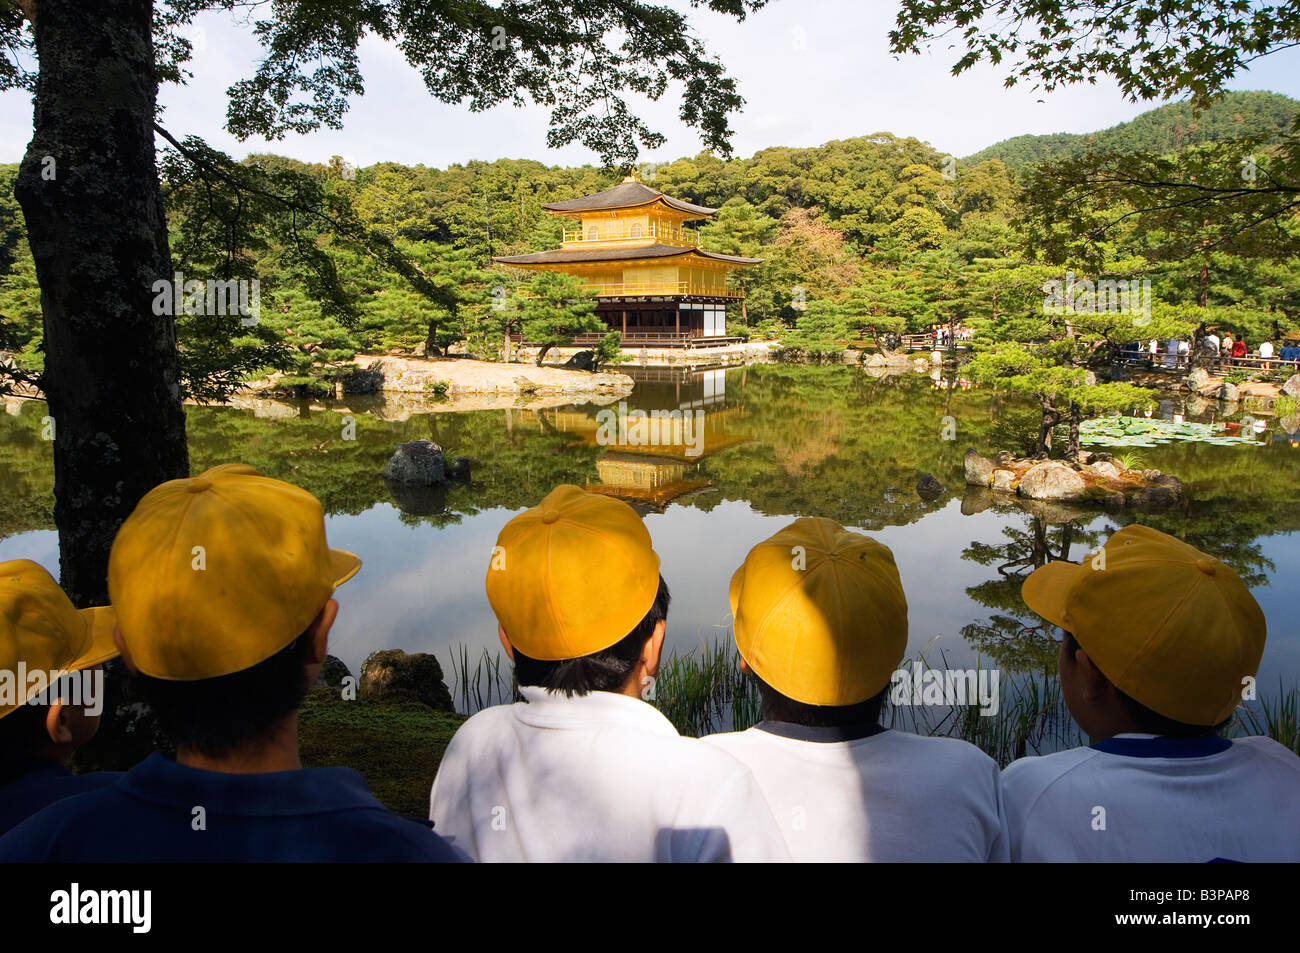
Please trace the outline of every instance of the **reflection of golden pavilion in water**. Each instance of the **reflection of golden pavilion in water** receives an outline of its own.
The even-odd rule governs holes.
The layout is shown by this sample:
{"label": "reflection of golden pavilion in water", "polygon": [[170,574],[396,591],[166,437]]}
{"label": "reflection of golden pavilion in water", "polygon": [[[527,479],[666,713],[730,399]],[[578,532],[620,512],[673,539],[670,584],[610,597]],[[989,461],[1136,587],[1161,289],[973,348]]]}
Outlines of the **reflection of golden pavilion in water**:
{"label": "reflection of golden pavilion in water", "polygon": [[586,485],[588,490],[626,500],[640,511],[661,510],[674,499],[711,486],[699,471],[698,463],[712,453],[749,439],[731,429],[741,416],[742,407],[725,405],[725,369],[702,371],[695,380],[675,382],[676,406],[641,406],[636,400],[625,400],[594,413],[562,409],[547,417],[557,431],[573,434],[590,446],[605,446],[609,448],[597,461],[598,483]]}

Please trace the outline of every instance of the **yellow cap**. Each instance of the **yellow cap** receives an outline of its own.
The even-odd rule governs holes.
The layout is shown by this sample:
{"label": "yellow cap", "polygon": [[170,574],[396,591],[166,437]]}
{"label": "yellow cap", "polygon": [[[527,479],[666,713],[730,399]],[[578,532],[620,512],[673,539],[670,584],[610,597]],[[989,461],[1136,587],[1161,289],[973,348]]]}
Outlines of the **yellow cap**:
{"label": "yellow cap", "polygon": [[768,685],[795,701],[811,705],[842,706],[864,702],[885,688],[906,650],[908,633],[907,604],[891,549],[863,535],[851,532],[828,518],[801,518],[753,548],[731,579],[729,595],[738,650],[753,671]]}
{"label": "yellow cap", "polygon": [[306,629],[337,587],[355,575],[362,563],[355,555],[327,547],[322,507],[313,494],[287,483],[264,477],[248,465],[232,464],[214,467],[196,478],[167,481],[146,494],[120,528],[110,553],[108,581],[122,639],[133,664],[144,674],[161,679],[183,681],[215,678],[250,668],[284,648]]}
{"label": "yellow cap", "polygon": [[1022,585],[1022,597],[1034,612],[1070,633],[1108,679],[1123,692],[1163,716],[1190,725],[1211,726],[1226,720],[1240,701],[1244,677],[1256,675],[1267,635],[1263,612],[1235,570],[1176,538],[1136,523],[1115,532],[1100,551],[1080,563],[1052,562],[1032,573]]}
{"label": "yellow cap", "polygon": [[54,678],[100,664],[118,655],[113,639],[114,615],[112,608],[102,607],[78,610],[48,572],[37,563],[21,559],[0,563],[0,672],[15,680],[16,694],[9,704],[0,703],[0,718],[12,713],[48,686],[18,679],[20,662],[27,673],[42,672]]}
{"label": "yellow cap", "polygon": [[626,503],[567,484],[556,487],[538,505],[512,518],[500,533],[487,571],[486,590],[493,611],[512,644],[530,658],[551,661],[582,657],[610,647],[628,635],[652,608],[658,590],[660,562],[641,517]]}

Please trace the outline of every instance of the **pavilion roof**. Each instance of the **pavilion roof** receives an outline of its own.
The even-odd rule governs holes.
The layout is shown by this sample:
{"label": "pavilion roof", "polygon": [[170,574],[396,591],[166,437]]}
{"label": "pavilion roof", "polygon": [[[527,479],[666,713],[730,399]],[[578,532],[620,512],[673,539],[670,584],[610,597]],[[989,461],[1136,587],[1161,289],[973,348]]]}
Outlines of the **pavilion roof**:
{"label": "pavilion roof", "polygon": [[638,207],[661,201],[670,208],[702,217],[714,215],[717,209],[697,205],[673,198],[647,186],[643,182],[626,180],[617,186],[586,196],[542,205],[545,210],[560,213],[575,213]]}
{"label": "pavilion roof", "polygon": [[762,264],[763,259],[747,258],[705,251],[694,247],[654,244],[642,246],[584,249],[557,249],[516,256],[495,256],[492,261],[500,264],[520,266],[649,259],[663,259],[692,255],[711,260],[742,266]]}

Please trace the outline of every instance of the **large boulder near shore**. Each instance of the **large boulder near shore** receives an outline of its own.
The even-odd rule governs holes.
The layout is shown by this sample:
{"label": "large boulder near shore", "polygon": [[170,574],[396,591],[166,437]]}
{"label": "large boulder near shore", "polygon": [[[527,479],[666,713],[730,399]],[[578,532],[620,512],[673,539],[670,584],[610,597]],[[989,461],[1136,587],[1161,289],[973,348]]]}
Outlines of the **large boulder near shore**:
{"label": "large boulder near shore", "polygon": [[1158,484],[1141,488],[1134,493],[1131,499],[1132,505],[1138,507],[1165,507],[1173,505],[1179,502],[1181,495],[1180,488],[1170,485]]}
{"label": "large boulder near shore", "polygon": [[322,666],[316,682],[316,687],[323,686],[338,687],[342,685],[343,679],[352,677],[351,672],[343,661],[332,655],[327,655]]}
{"label": "large boulder near shore", "polygon": [[566,368],[574,369],[592,372],[596,371],[595,352],[590,350],[584,350],[576,353],[569,358],[562,366]]}
{"label": "large boulder near shore", "polygon": [[897,368],[910,367],[912,363],[912,357],[904,352],[896,354],[876,352],[863,352],[860,357],[861,363],[868,368]]}
{"label": "large boulder near shore", "polygon": [[1110,459],[1097,459],[1084,465],[1086,470],[1097,475],[1111,479],[1118,479],[1124,472],[1122,467]]}
{"label": "large boulder near shore", "polygon": [[1021,478],[1018,492],[1033,499],[1065,501],[1082,499],[1087,486],[1084,477],[1069,465],[1057,460],[1047,460],[1036,464],[1028,469]]}
{"label": "large boulder near shore", "polygon": [[379,702],[401,700],[417,700],[431,708],[449,712],[454,711],[449,690],[444,680],[441,667],[435,655],[424,653],[408,654],[399,649],[376,651],[367,657],[362,666],[359,684],[359,698],[364,701]]}
{"label": "large boulder near shore", "polygon": [[1281,388],[1282,393],[1295,398],[1300,398],[1300,372],[1293,375],[1284,382]]}
{"label": "large boulder near shore", "polygon": [[342,393],[348,396],[377,394],[383,389],[384,376],[380,361],[376,360],[365,368],[355,365],[348,368],[340,377]]}
{"label": "large boulder near shore", "polygon": [[441,483],[446,479],[441,448],[430,440],[419,440],[400,444],[383,469],[382,474],[385,480],[405,485],[429,486]]}
{"label": "large boulder near shore", "polygon": [[1184,382],[1189,391],[1200,392],[1209,382],[1210,376],[1207,370],[1203,367],[1193,367]]}
{"label": "large boulder near shore", "polygon": [[967,448],[963,460],[966,484],[970,486],[989,486],[992,481],[994,467],[993,462],[979,454],[974,448]]}

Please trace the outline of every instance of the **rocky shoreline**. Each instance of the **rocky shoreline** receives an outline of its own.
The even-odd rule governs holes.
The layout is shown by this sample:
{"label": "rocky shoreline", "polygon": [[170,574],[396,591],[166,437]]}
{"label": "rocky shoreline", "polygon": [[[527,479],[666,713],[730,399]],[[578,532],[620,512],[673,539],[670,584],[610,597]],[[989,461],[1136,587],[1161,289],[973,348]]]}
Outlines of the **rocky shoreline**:
{"label": "rocky shoreline", "polygon": [[1108,509],[1139,508],[1163,508],[1181,504],[1187,499],[1182,484],[1177,478],[1156,470],[1129,470],[1107,453],[1084,453],[1076,464],[1061,460],[1018,458],[1005,451],[990,459],[969,448],[963,459],[966,484],[971,487],[985,488],[997,493],[1042,501],[1100,504]]}

